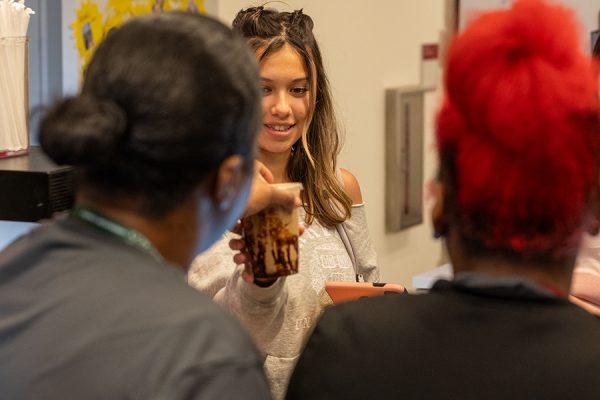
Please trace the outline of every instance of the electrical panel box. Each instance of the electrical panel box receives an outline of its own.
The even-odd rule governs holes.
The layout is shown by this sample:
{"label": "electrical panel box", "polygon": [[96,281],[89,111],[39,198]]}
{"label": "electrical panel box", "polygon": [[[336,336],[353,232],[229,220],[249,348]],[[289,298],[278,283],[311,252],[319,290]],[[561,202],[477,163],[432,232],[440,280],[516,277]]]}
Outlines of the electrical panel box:
{"label": "electrical panel box", "polygon": [[387,89],[385,94],[386,98],[386,186],[385,190],[386,206],[386,231],[395,232],[422,223],[423,219],[423,161],[424,97],[426,89],[421,86],[411,86]]}

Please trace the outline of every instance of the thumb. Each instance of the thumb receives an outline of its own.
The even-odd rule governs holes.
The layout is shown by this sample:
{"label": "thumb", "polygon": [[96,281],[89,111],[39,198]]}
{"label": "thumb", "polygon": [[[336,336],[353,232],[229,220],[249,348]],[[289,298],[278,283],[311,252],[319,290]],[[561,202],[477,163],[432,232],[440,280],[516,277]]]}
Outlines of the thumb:
{"label": "thumb", "polygon": [[268,183],[273,183],[274,179],[272,172],[261,162],[257,160],[255,160],[255,170],[261,178],[262,178]]}
{"label": "thumb", "polygon": [[291,192],[275,188],[272,188],[270,205],[277,205],[285,208],[286,209],[290,210],[297,206],[301,205],[301,199],[295,195]]}

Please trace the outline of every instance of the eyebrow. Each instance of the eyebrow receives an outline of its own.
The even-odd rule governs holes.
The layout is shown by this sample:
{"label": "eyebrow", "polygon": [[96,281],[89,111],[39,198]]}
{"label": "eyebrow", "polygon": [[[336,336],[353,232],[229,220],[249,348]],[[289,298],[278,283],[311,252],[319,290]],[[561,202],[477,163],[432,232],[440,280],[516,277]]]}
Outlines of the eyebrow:
{"label": "eyebrow", "polygon": [[[292,84],[301,82],[305,81],[309,81],[307,77],[300,77],[302,78],[297,78],[290,81]],[[267,82],[274,82],[275,80],[263,77],[261,77],[261,80]]]}

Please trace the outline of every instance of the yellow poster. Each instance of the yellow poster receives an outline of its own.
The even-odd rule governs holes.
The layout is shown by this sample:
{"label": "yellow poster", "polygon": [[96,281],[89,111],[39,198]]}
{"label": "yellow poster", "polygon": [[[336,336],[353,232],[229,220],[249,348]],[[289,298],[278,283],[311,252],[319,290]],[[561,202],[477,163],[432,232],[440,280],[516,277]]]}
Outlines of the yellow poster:
{"label": "yellow poster", "polygon": [[81,71],[85,71],[85,68],[90,60],[94,50],[110,30],[122,24],[129,19],[144,14],[174,10],[180,10],[206,14],[204,0],[101,0],[97,1],[87,0],[81,2],[76,14],[76,20],[70,24],[78,52]]}
{"label": "yellow poster", "polygon": [[107,5],[107,12],[106,21],[104,24],[104,34],[108,33],[111,29],[124,23],[132,14],[132,0],[108,0]]}
{"label": "yellow poster", "polygon": [[71,25],[73,30],[76,48],[78,49],[80,59],[85,66],[88,63],[95,48],[102,39],[104,35],[104,21],[97,4],[90,1],[84,1],[81,5],[76,14],[77,18]]}
{"label": "yellow poster", "polygon": [[137,16],[150,13],[153,9],[153,6],[154,0],[132,0],[131,12],[131,16]]}
{"label": "yellow poster", "polygon": [[204,0],[153,0],[155,10],[160,9],[165,11],[174,10],[181,10],[197,12],[201,13],[205,13],[204,4]]}

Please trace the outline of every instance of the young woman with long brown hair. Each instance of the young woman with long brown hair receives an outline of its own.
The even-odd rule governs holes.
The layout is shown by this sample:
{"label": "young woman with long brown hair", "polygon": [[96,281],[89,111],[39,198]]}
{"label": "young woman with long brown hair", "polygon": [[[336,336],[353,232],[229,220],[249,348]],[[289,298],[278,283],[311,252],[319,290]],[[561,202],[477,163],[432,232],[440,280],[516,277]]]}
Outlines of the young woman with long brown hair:
{"label": "young woman with long brown hair", "polygon": [[[265,355],[265,369],[270,380],[275,398],[283,397],[290,374],[306,337],[325,304],[332,304],[324,289],[326,281],[354,281],[360,277],[367,281],[376,281],[378,277],[375,253],[369,239],[363,202],[358,182],[351,173],[337,167],[337,156],[340,150],[341,141],[330,89],[319,47],[313,33],[313,20],[301,10],[282,12],[261,7],[254,7],[239,11],[232,26],[244,36],[259,62],[263,94],[263,123],[258,142],[258,158],[273,174],[275,182],[301,182],[303,186],[303,206],[299,211],[307,229],[300,239],[300,265],[298,274],[274,280],[254,280],[243,265],[236,266],[232,259],[232,250],[226,245],[232,235],[227,235],[218,245],[195,261],[188,276],[190,284],[210,294],[218,302],[223,304],[244,323]],[[236,262],[243,262],[244,258],[237,255]]]}

